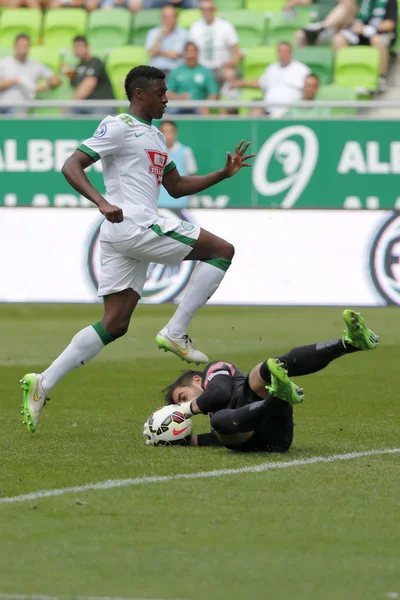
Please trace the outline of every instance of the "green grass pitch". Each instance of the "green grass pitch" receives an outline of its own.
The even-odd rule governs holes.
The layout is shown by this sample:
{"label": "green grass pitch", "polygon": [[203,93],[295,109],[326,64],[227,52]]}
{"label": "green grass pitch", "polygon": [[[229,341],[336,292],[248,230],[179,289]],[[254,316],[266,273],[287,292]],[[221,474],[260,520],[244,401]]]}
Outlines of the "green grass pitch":
{"label": "green grass pitch", "polygon": [[[78,493],[11,504],[0,504],[0,594],[42,594],[67,597],[98,596],[172,600],[380,600],[400,594],[399,453],[219,477],[173,481]],[[225,469],[366,450],[400,447],[399,423],[400,351],[399,308],[362,309],[368,325],[381,336],[380,349],[342,358],[318,374],[296,380],[305,388],[306,402],[295,410],[295,441],[288,455],[237,455],[224,449],[147,448],[142,441],[142,424],[154,408],[161,405],[160,389],[180,372],[185,363],[157,349],[153,338],[174,309],[170,306],[138,307],[127,337],[107,347],[93,362],[67,376],[52,392],[36,435],[29,434],[21,423],[19,378],[27,372],[42,370],[62,351],[76,331],[100,318],[100,306],[0,306],[0,421],[0,499],[40,490],[82,485],[108,480]],[[230,360],[246,371],[260,361],[298,345],[340,337],[344,328],[340,308],[205,307],[195,319],[189,331],[210,358]],[[207,418],[195,417],[194,424],[197,432],[207,430]]]}

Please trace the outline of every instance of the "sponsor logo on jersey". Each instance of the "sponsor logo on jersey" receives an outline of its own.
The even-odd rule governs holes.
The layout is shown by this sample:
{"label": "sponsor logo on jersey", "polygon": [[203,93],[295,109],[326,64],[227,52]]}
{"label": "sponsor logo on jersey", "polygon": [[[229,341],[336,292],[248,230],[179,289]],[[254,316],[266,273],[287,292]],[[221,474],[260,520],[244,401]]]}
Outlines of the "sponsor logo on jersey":
{"label": "sponsor logo on jersey", "polygon": [[106,134],[107,130],[107,125],[105,124],[101,124],[96,130],[93,134],[93,137],[96,138],[100,138],[104,136]]}
{"label": "sponsor logo on jersey", "polygon": [[303,125],[294,125],[280,129],[265,141],[257,155],[252,172],[253,185],[259,194],[268,197],[273,197],[283,195],[280,204],[280,208],[292,208],[301,196],[313,175],[317,163],[319,151],[318,138],[312,129]]}
{"label": "sponsor logo on jersey", "polygon": [[[179,303],[191,275],[195,267],[194,261],[183,261],[175,265],[164,265],[151,262],[148,268],[146,280],[141,300],[141,304],[159,304],[167,302]],[[88,277],[93,288],[97,294],[101,264],[101,257],[99,237],[100,235],[100,229],[103,219],[100,219],[97,223],[89,240],[86,257]],[[186,216],[184,211],[164,209],[160,208],[158,212],[162,217],[186,220]]]}
{"label": "sponsor logo on jersey", "polygon": [[391,213],[388,219],[387,215],[374,237],[371,248],[369,263],[370,275],[375,288],[386,303],[400,305],[400,216],[395,213]]}
{"label": "sponsor logo on jersey", "polygon": [[151,150],[145,150],[148,156],[150,161],[149,173],[156,176],[157,181],[158,185],[161,185],[163,176],[164,168],[167,162],[168,154],[157,151]]}

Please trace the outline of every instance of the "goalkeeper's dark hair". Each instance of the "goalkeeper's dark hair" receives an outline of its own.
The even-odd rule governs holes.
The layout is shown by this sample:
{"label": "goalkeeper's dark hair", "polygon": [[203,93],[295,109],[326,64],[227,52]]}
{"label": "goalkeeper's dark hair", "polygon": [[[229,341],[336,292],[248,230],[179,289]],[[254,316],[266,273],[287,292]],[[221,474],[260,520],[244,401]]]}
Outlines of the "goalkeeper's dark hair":
{"label": "goalkeeper's dark hair", "polygon": [[188,371],[183,371],[181,375],[172,383],[164,388],[161,392],[165,394],[164,400],[166,405],[170,405],[174,404],[173,397],[173,393],[177,387],[187,386],[191,385],[193,377],[197,375],[201,377],[204,373],[202,371],[192,370],[186,370]]}
{"label": "goalkeeper's dark hair", "polygon": [[137,66],[129,71],[125,79],[124,88],[129,101],[131,101],[135,89],[140,88],[145,89],[149,88],[156,79],[165,79],[166,76],[164,72],[157,68],[149,66]]}

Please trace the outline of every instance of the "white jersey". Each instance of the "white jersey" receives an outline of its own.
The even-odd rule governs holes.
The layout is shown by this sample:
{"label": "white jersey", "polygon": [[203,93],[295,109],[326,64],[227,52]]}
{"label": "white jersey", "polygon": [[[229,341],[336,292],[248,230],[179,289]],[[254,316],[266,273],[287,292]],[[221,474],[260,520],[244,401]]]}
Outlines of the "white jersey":
{"label": "white jersey", "polygon": [[111,203],[123,209],[124,221],[116,224],[104,221],[101,230],[101,240],[109,241],[128,237],[139,227],[149,228],[158,218],[158,198],[164,174],[175,168],[175,164],[168,157],[168,152],[164,136],[155,126],[130,114],[123,114],[116,116],[107,116],[100,124],[92,136],[81,144],[78,149],[90,156],[95,161],[102,159],[103,177],[106,188],[105,198]]}
{"label": "white jersey", "polygon": [[225,63],[231,60],[232,51],[232,47],[238,45],[239,41],[238,35],[236,29],[230,22],[220,18],[216,18],[210,25],[204,20],[200,20],[193,23],[189,31],[189,40],[195,43],[199,49],[199,63],[203,66],[210,69],[217,69],[222,68]]}

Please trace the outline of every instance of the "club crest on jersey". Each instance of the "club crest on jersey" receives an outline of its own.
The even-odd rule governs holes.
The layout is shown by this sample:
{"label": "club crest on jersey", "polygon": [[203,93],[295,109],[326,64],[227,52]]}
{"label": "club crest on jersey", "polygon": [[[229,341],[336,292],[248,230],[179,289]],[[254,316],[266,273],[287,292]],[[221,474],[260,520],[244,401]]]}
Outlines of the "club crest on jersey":
{"label": "club crest on jersey", "polygon": [[145,150],[148,156],[150,161],[149,173],[155,175],[157,180],[158,185],[161,185],[163,176],[164,168],[167,162],[168,154],[157,151],[149,150]]}

